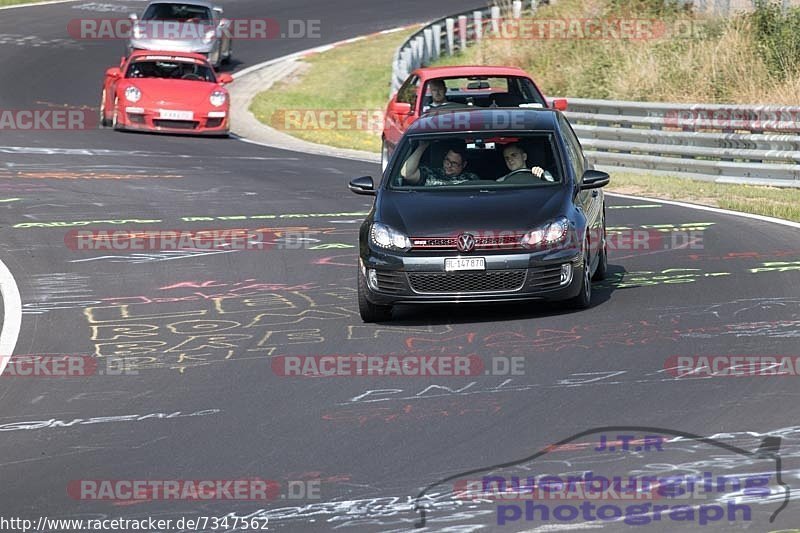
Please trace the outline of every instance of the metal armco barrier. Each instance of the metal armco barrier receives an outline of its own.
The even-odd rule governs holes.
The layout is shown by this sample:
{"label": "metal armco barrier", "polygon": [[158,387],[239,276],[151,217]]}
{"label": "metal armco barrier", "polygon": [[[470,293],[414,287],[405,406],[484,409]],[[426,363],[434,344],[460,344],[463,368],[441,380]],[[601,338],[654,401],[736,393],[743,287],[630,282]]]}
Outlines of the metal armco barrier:
{"label": "metal armco barrier", "polygon": [[[585,149],[585,154],[590,163],[606,167],[653,170],[718,181],[800,187],[800,106],[689,104],[599,100],[568,98],[569,107],[566,113]],[[405,41],[395,53],[391,84],[392,95],[413,70],[430,64],[443,55],[451,55],[480,40],[484,32],[493,28],[501,17],[501,10],[495,6],[446,17],[428,24]],[[514,0],[511,16],[521,18],[523,6],[529,9],[527,16],[533,16],[541,2]]]}
{"label": "metal armco barrier", "polygon": [[800,185],[800,106],[751,106],[708,104],[685,104],[569,99],[569,109],[566,113],[585,149],[587,158],[599,165],[678,172],[716,177],[787,180],[786,185]]}

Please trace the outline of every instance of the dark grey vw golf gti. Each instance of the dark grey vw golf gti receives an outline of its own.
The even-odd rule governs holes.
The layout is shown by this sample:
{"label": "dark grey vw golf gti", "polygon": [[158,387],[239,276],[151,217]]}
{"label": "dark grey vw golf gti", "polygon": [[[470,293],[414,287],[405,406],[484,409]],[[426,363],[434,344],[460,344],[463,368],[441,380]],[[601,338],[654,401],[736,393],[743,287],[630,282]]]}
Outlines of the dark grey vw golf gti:
{"label": "dark grey vw golf gti", "polygon": [[591,302],[591,280],[603,279],[607,269],[604,196],[601,188],[609,182],[608,174],[588,168],[579,142],[565,117],[557,110],[480,108],[467,111],[443,112],[420,118],[406,131],[377,187],[370,176],[353,179],[348,187],[357,194],[376,195],[373,207],[360,229],[360,248],[358,272],[358,296],[360,315],[365,322],[390,320],[394,304],[485,302],[536,300],[564,300],[573,308],[587,308]]}

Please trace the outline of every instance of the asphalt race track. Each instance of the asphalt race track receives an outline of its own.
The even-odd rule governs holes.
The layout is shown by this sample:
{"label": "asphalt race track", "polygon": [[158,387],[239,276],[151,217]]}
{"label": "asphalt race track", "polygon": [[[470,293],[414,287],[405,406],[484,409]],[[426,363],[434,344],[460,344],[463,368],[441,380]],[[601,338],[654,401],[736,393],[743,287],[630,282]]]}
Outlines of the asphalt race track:
{"label": "asphalt race track", "polygon": [[[378,165],[266,148],[235,140],[88,131],[1,131],[0,141],[0,259],[13,274],[22,297],[22,328],[13,354],[84,354],[98,362],[94,375],[78,377],[3,377],[0,383],[0,509],[1,517],[84,519],[229,517],[228,525],[183,528],[202,531],[233,531],[235,519],[257,518],[272,531],[406,531],[422,524],[415,503],[425,504],[425,531],[563,531],[592,528],[608,531],[793,531],[800,523],[800,506],[790,489],[800,487],[799,376],[679,377],[669,371],[672,356],[800,356],[800,238],[797,228],[726,214],[609,195],[606,221],[613,232],[609,280],[594,284],[594,306],[579,313],[541,305],[399,308],[391,324],[363,325],[355,301],[357,228],[371,202],[346,190],[350,177],[379,174]],[[492,472],[507,476],[576,475],[587,470],[608,476],[727,476],[743,481],[740,490],[719,491],[709,486],[695,498],[725,509],[725,516],[655,517],[646,525],[573,517],[527,520],[526,502],[474,502],[454,494],[460,483]],[[122,42],[75,42],[66,33],[67,21],[80,17],[122,16],[73,3],[0,11],[0,109],[59,108],[81,109],[98,106],[103,71],[119,62]],[[232,70],[322,44],[471,8],[455,0],[309,2],[222,0],[228,18],[320,19],[323,38],[236,42]],[[67,232],[84,227],[146,229],[271,228],[277,243],[266,251],[130,252],[73,251],[64,244]],[[477,354],[490,370],[471,376],[303,378],[280,375],[277,355]],[[207,500],[146,498],[129,501],[85,497],[74,488],[83,480],[254,480],[271,480],[277,489],[267,501],[218,497]],[[657,446],[595,450],[620,435],[647,436],[670,435]],[[677,498],[660,497],[659,501],[604,501],[612,510],[632,504],[682,504]],[[635,249],[622,235],[647,235],[647,246]],[[768,477],[769,495],[743,484]],[[512,359],[523,365],[515,375],[499,375]],[[583,443],[536,453],[575,436]],[[143,2],[105,2],[139,11]],[[730,505],[747,507],[737,513],[729,524]]]}

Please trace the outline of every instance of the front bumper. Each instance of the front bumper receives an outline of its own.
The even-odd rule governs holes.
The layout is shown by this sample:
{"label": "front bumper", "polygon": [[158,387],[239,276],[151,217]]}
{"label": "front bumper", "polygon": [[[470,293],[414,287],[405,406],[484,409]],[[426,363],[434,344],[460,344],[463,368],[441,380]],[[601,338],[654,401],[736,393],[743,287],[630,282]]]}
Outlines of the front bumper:
{"label": "front bumper", "polygon": [[[483,254],[479,252],[472,252],[469,257],[485,257],[486,270],[446,272],[444,268],[445,258],[458,257],[457,253],[406,255],[378,252],[371,249],[369,256],[360,258],[359,267],[367,280],[367,300],[378,305],[388,305],[405,303],[444,303],[473,302],[477,303],[532,300],[555,301],[572,298],[579,293],[583,272],[583,256],[580,250],[553,250],[524,253]],[[569,272],[563,280],[564,269]]]}
{"label": "front bumper", "polygon": [[119,110],[117,125],[117,129],[183,134],[204,135],[223,135],[229,133],[229,109],[223,109],[212,111],[195,112],[191,120],[184,120],[164,119],[160,118],[160,109],[131,106],[126,106]]}
{"label": "front bumper", "polygon": [[129,53],[137,50],[145,50],[157,52],[186,52],[202,54],[208,57],[214,53],[218,45],[218,40],[213,40],[207,43],[199,40],[161,39],[142,39],[129,41],[127,45],[127,49]]}

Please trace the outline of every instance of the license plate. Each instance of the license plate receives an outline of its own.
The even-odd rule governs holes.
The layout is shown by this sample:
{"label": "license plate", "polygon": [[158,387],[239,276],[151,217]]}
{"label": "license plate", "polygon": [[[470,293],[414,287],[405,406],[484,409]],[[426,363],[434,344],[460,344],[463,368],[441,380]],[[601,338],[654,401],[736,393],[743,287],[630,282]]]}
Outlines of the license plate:
{"label": "license plate", "polygon": [[159,110],[159,119],[178,120],[193,120],[194,116],[192,111],[166,110]]}
{"label": "license plate", "polygon": [[445,271],[484,270],[485,270],[485,258],[481,257],[474,257],[464,258],[458,257],[460,258],[445,258]]}

